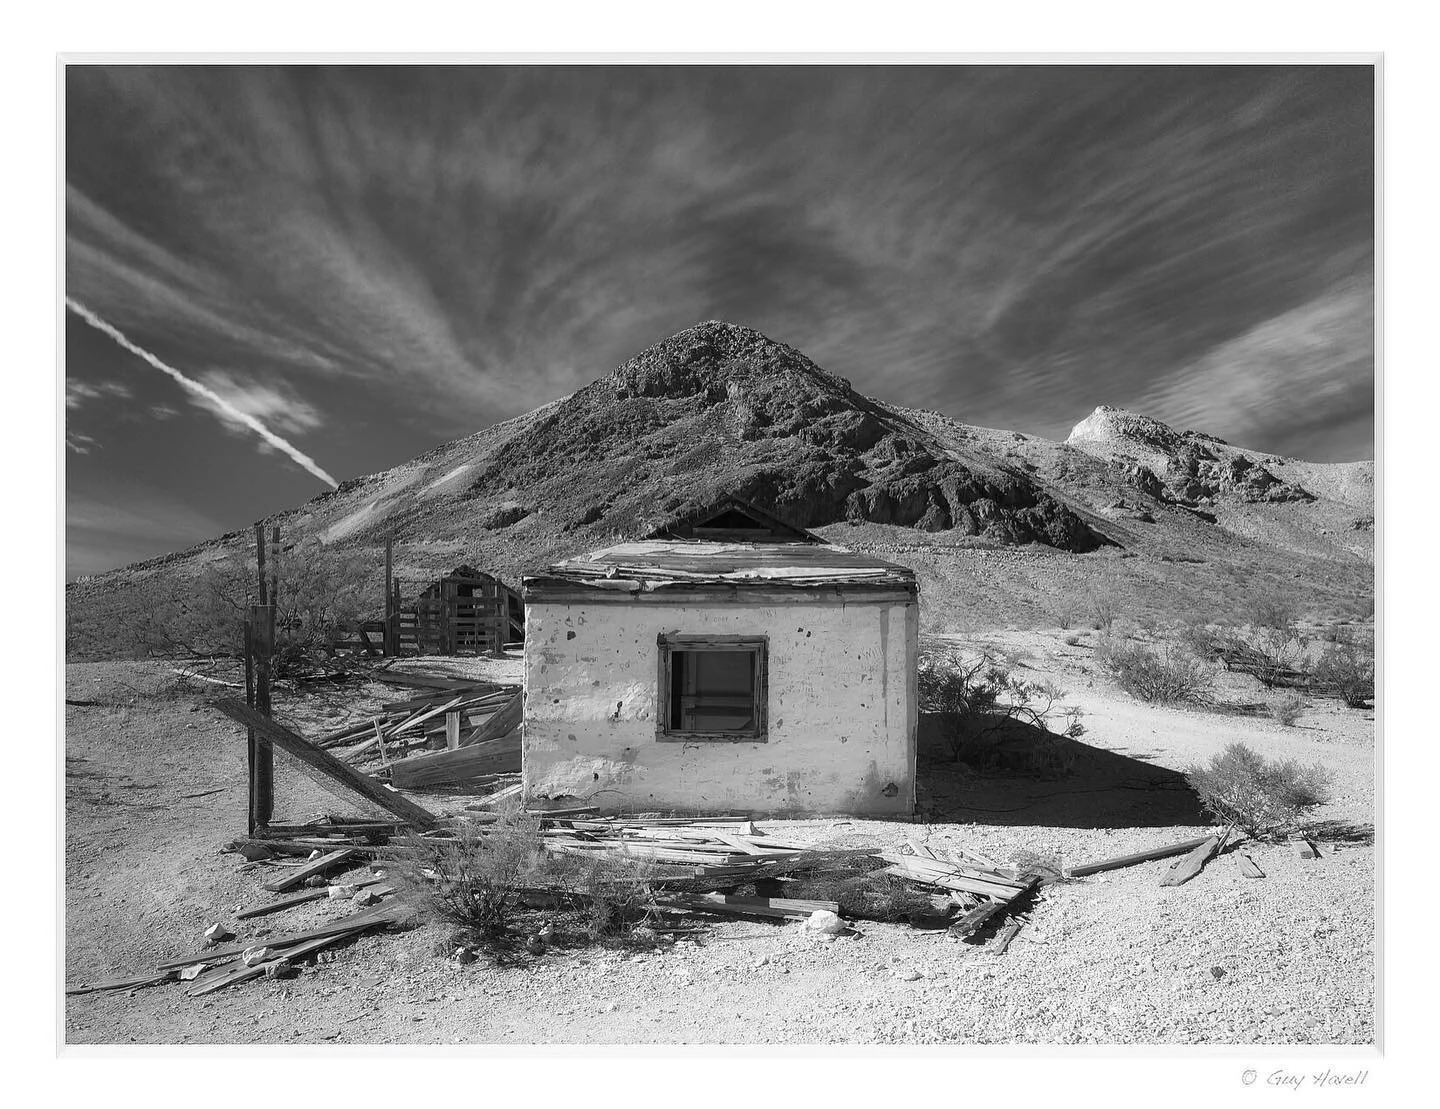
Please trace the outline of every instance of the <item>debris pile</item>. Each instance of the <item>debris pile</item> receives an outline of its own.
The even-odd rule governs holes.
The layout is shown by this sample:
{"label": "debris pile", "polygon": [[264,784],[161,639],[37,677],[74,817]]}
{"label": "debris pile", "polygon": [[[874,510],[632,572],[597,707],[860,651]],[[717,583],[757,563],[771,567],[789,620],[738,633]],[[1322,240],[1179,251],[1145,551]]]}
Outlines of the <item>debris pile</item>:
{"label": "debris pile", "polygon": [[337,758],[352,765],[373,764],[370,772],[387,777],[396,788],[415,789],[459,783],[471,788],[492,786],[505,776],[518,774],[521,768],[519,731],[524,699],[519,687],[491,682],[424,675],[385,674],[381,680],[422,688],[415,696],[383,705],[381,714],[313,741],[315,746],[333,751]]}

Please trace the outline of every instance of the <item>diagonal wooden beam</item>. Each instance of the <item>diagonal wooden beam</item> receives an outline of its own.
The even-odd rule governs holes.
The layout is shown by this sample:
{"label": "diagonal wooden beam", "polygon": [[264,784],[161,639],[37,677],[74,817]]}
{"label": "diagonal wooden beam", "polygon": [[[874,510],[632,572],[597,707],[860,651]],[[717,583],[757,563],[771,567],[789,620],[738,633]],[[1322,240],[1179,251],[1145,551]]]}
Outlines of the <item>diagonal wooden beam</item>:
{"label": "diagonal wooden beam", "polygon": [[258,740],[267,746],[279,747],[307,765],[335,780],[375,804],[410,824],[420,827],[432,827],[440,821],[436,815],[273,721],[238,700],[227,698],[213,702],[214,707],[240,724],[253,729]]}

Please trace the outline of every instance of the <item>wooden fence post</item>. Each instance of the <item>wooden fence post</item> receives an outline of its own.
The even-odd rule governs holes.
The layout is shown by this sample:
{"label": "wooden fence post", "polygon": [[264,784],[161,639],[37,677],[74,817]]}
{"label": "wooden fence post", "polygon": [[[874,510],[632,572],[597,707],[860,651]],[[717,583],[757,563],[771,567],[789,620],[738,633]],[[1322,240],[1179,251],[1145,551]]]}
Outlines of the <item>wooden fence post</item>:
{"label": "wooden fence post", "polygon": [[382,643],[382,652],[387,658],[397,654],[395,646],[396,624],[398,616],[393,605],[393,536],[387,536],[385,548],[384,615],[384,623]]}
{"label": "wooden fence post", "polygon": [[[247,636],[247,675],[253,675],[253,684],[247,676],[247,691],[252,692],[253,708],[267,718],[271,715],[270,682],[275,633],[274,596],[276,577],[274,573],[267,579],[266,536],[263,524],[258,522],[255,526],[257,562],[257,589],[259,604],[250,607]],[[252,728],[249,733],[249,824],[251,833],[268,825],[273,816],[274,788],[273,748],[259,742]],[[278,547],[278,527],[271,533]]]}
{"label": "wooden fence post", "polygon": [[[271,714],[270,678],[272,648],[273,606],[252,606],[250,614],[250,636],[254,677],[253,706],[257,712],[268,718]],[[253,740],[251,750],[250,796],[250,821],[252,829],[265,827],[273,817],[274,795],[273,748]]]}
{"label": "wooden fence post", "polygon": [[[247,834],[254,836],[256,828],[255,782],[260,746],[254,728],[247,728],[247,765],[249,788],[249,798],[247,806]],[[254,619],[246,619],[244,626],[244,647],[246,704],[252,709],[255,705],[254,658]]]}

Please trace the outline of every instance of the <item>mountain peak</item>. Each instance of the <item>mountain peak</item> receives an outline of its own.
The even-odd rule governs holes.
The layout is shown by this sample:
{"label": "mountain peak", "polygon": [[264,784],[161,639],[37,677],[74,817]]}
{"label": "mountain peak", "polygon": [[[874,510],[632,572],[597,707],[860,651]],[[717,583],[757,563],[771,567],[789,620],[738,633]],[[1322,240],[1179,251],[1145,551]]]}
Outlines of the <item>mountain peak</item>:
{"label": "mountain peak", "polygon": [[639,352],[617,369],[607,380],[620,396],[685,397],[703,393],[715,397],[746,385],[799,386],[801,393],[816,389],[854,397],[849,382],[822,369],[801,352],[750,327],[710,319],[666,337]]}
{"label": "mountain peak", "polygon": [[1207,504],[1226,496],[1246,501],[1306,501],[1315,499],[1308,491],[1275,475],[1264,463],[1264,457],[1232,446],[1213,436],[1189,430],[1179,431],[1163,422],[1141,414],[1102,405],[1073,428],[1065,444],[1097,456],[1128,460],[1141,491],[1187,504]]}

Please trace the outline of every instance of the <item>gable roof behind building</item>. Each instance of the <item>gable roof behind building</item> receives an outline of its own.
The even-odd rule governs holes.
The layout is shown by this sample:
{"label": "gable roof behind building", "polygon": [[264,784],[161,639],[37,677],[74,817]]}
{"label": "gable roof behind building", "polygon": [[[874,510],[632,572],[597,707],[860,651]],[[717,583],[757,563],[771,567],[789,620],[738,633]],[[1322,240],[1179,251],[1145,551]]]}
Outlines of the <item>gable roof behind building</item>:
{"label": "gable roof behind building", "polygon": [[727,495],[720,500],[679,515],[644,537],[648,540],[682,539],[758,543],[799,543],[822,544],[824,540],[810,532],[790,523],[746,500],[734,495]]}

